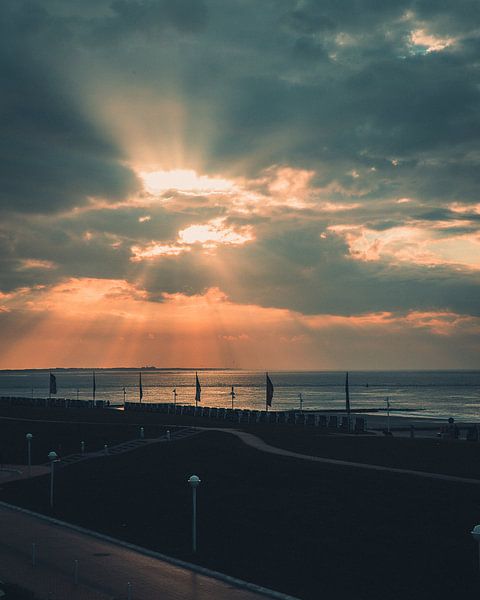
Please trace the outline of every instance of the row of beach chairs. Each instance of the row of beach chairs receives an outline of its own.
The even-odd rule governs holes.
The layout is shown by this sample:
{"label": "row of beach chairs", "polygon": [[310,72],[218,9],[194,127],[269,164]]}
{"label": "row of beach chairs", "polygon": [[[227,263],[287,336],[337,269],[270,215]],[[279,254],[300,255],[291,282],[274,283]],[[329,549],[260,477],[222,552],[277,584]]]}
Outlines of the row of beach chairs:
{"label": "row of beach chairs", "polygon": [[296,411],[268,411],[209,407],[196,407],[192,405],[184,405],[169,403],[149,403],[125,402],[125,411],[150,412],[197,417],[219,420],[224,420],[242,424],[277,424],[298,425],[325,428],[344,431],[353,431],[357,433],[362,433],[366,431],[366,420],[362,417],[356,417],[349,420],[347,416],[338,417],[337,415],[319,415],[312,413]]}
{"label": "row of beach chairs", "polygon": [[[362,416],[349,420],[347,416],[327,415],[318,415],[313,413],[296,411],[270,411],[207,407],[199,407],[170,403],[150,403],[126,402],[124,406],[126,411],[150,412],[177,415],[182,415],[228,421],[241,424],[276,424],[297,425],[323,428],[342,431],[353,431],[358,434],[366,431],[366,420]],[[87,400],[60,398],[40,398],[0,396],[1,405],[48,408],[104,408],[109,406],[109,402],[101,400]]]}
{"label": "row of beach chairs", "polygon": [[91,400],[70,399],[53,397],[54,398],[42,398],[20,397],[0,396],[0,402],[2,405],[6,404],[10,406],[40,407],[43,408],[103,408],[109,405],[108,401],[98,400],[95,401]]}

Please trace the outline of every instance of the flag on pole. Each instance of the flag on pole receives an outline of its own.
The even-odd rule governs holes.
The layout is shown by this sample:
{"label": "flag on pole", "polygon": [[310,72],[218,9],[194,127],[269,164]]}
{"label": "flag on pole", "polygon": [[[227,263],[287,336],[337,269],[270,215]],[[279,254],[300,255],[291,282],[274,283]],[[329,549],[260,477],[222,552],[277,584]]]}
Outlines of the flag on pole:
{"label": "flag on pole", "polygon": [[49,393],[51,394],[55,394],[57,393],[56,376],[51,373],[50,372],[49,387]]}
{"label": "flag on pole", "polygon": [[143,396],[142,378],[142,375],[140,371],[139,376],[139,394],[140,402],[142,402]]}
{"label": "flag on pole", "polygon": [[349,385],[348,372],[346,372],[345,387],[346,410],[346,411],[349,416],[350,414],[350,404],[349,389]]}
{"label": "flag on pole", "polygon": [[267,407],[271,407],[273,398],[274,391],[274,387],[270,378],[269,377],[268,373],[266,373],[266,405]]}
{"label": "flag on pole", "polygon": [[196,386],[195,399],[196,403],[199,402],[201,402],[201,388],[197,373],[196,374]]}
{"label": "flag on pole", "polygon": [[95,371],[93,371],[93,388],[92,386],[93,394],[93,401],[95,401],[96,395],[96,380]]}

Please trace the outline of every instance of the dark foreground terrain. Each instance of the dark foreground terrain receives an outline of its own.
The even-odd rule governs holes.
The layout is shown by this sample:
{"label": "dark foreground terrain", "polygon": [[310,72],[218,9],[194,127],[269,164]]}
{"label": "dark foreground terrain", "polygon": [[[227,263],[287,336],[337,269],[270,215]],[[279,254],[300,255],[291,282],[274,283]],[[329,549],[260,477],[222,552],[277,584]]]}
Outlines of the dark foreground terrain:
{"label": "dark foreground terrain", "polygon": [[[475,597],[480,591],[477,550],[469,532],[480,519],[480,486],[437,481],[408,476],[371,472],[267,455],[246,446],[229,434],[208,432],[183,441],[150,446],[122,456],[99,458],[59,470],[56,481],[56,517],[108,533],[114,536],[306,599],[331,598],[368,599]],[[50,514],[48,506],[48,476],[3,485],[0,499]],[[191,495],[186,480],[193,472],[203,480],[198,492],[199,551],[195,557],[190,551]]]}

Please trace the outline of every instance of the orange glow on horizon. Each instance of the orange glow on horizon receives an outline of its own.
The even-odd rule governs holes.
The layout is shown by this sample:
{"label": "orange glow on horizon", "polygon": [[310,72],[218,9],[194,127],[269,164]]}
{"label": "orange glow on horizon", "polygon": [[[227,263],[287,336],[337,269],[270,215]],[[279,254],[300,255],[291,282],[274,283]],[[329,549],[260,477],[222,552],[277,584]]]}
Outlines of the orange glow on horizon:
{"label": "orange glow on horizon", "polygon": [[358,337],[358,343],[363,344],[371,337],[395,334],[400,341],[405,334],[432,335],[448,338],[466,332],[471,335],[480,333],[480,319],[448,312],[424,312],[412,311],[404,315],[397,315],[387,312],[346,316],[322,314],[309,316],[286,309],[237,304],[233,302],[219,289],[213,288],[200,295],[164,294],[161,302],[150,301],[146,292],[122,280],[72,279],[51,288],[24,290],[0,297],[0,310],[8,310],[24,323],[23,335],[16,335],[0,348],[0,368],[37,368],[79,366],[109,367],[154,364],[158,366],[237,367],[258,369],[271,368],[335,368],[341,350],[331,351],[340,336]]}

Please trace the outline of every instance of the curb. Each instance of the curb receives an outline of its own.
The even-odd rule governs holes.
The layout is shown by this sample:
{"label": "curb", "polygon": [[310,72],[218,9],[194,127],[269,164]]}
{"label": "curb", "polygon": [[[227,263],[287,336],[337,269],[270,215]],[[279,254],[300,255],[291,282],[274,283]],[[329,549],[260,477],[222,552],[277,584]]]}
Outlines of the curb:
{"label": "curb", "polygon": [[200,574],[246,590],[261,594],[267,597],[279,600],[301,600],[301,599],[254,584],[242,580],[207,568],[162,554],[118,539],[74,524],[68,523],[52,517],[1,501],[0,502],[0,507],[17,511],[67,529],[73,530],[81,533],[139,553]]}

